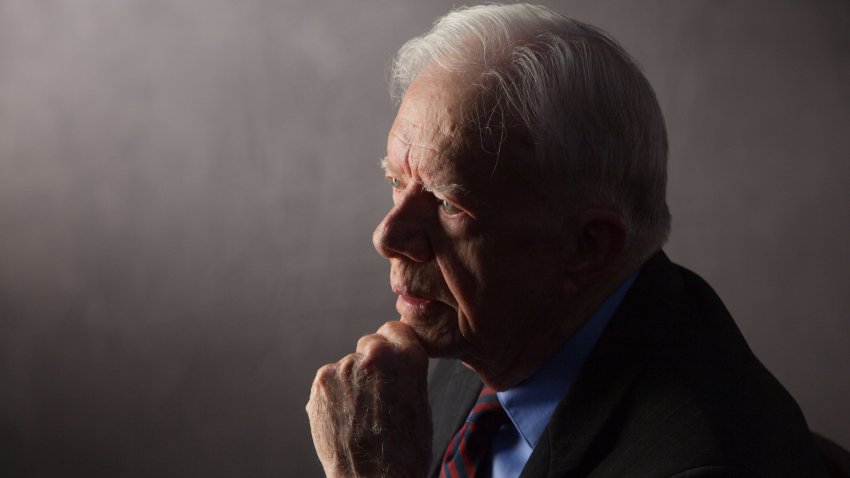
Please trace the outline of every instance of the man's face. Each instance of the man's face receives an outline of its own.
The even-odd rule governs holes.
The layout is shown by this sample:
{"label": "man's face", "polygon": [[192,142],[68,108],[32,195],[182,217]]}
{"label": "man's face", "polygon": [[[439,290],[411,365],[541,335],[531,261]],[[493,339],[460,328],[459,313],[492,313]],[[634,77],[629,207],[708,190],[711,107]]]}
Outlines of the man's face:
{"label": "man's face", "polygon": [[445,74],[428,76],[421,74],[412,84],[405,95],[388,138],[388,155],[385,162],[386,175],[392,187],[393,207],[374,231],[373,242],[378,252],[391,261],[391,285],[398,298],[396,306],[402,321],[414,329],[430,356],[457,357],[476,368],[488,366],[493,374],[510,367],[525,348],[534,346],[551,333],[562,312],[563,256],[570,247],[557,224],[546,224],[545,215],[541,210],[539,184],[532,175],[533,147],[515,133],[508,133],[496,154],[482,150],[482,138],[477,129],[464,121],[464,100],[469,98],[462,79]]}

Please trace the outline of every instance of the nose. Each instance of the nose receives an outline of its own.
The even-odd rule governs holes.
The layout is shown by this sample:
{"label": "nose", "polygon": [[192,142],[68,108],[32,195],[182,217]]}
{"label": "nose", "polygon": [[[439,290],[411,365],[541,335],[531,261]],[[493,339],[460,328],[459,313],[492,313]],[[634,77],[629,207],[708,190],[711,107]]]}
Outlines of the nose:
{"label": "nose", "polygon": [[387,259],[398,258],[404,258],[416,262],[426,262],[432,258],[432,249],[426,231],[427,212],[423,210],[423,204],[416,204],[418,198],[407,196],[396,203],[379,224],[373,233],[373,244],[378,253]]}

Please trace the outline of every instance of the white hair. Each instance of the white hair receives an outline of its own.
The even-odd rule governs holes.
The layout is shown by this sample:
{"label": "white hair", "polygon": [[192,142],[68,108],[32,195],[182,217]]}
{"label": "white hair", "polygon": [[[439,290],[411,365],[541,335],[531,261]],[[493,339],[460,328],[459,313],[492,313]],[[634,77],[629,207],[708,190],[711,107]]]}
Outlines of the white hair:
{"label": "white hair", "polygon": [[526,4],[498,5],[491,4],[457,9],[436,21],[431,31],[404,44],[394,60],[391,79],[391,95],[399,101],[413,80],[428,66],[476,75],[482,104],[488,104],[491,111],[478,116],[488,119],[478,128],[492,130],[492,117],[512,116],[526,129],[535,145],[540,171],[560,184],[558,201],[577,207],[604,207],[616,210],[623,216],[628,228],[625,252],[629,261],[644,259],[665,242],[670,230],[670,216],[666,201],[666,161],[668,148],[664,120],[654,92],[635,61],[612,39],[599,29],[566,17],[545,7]]}

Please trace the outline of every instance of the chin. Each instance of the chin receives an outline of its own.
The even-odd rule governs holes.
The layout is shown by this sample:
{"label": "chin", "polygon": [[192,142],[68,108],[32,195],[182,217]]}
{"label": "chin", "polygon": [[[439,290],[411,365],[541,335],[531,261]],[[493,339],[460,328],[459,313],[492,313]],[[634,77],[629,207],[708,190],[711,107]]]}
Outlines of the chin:
{"label": "chin", "polygon": [[408,317],[402,316],[400,321],[410,326],[413,330],[427,354],[431,358],[458,358],[462,356],[464,351],[463,342],[458,333],[456,326],[450,325],[441,320],[424,322],[418,317],[412,319]]}

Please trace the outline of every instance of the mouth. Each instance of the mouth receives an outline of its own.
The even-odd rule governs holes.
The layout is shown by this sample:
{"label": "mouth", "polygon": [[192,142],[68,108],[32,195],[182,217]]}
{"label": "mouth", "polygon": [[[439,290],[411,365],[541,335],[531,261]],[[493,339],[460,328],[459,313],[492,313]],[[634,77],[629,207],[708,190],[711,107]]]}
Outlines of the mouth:
{"label": "mouth", "polygon": [[399,294],[399,297],[402,301],[411,306],[422,308],[426,307],[435,301],[412,295]]}
{"label": "mouth", "polygon": [[395,294],[398,295],[398,304],[406,306],[408,308],[419,310],[423,310],[437,303],[438,302],[434,299],[420,295],[420,293],[412,291],[402,286],[393,286],[392,289]]}

